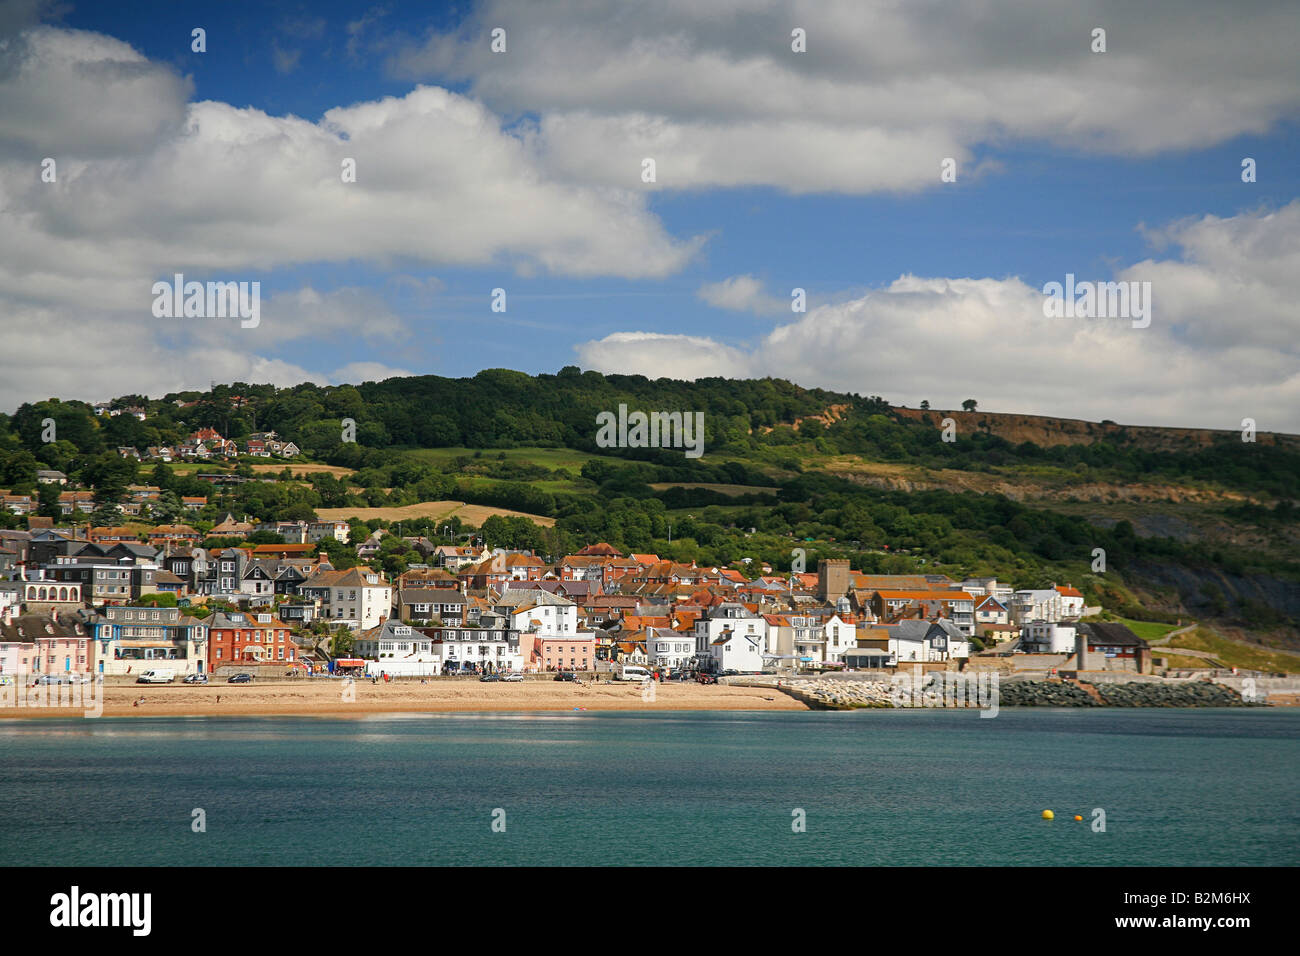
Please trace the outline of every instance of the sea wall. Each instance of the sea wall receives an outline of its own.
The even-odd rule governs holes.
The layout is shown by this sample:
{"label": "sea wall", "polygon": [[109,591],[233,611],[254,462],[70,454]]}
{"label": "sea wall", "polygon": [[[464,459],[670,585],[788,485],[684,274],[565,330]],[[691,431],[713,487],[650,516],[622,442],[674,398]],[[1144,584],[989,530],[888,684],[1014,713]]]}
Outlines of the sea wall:
{"label": "sea wall", "polygon": [[[1202,681],[1165,682],[1148,679],[1121,683],[1109,682],[1095,684],[1056,680],[1002,680],[992,692],[998,707],[1229,707],[1252,706],[1235,689],[1219,684]],[[843,710],[884,707],[935,707],[952,706],[952,691],[948,689],[946,706],[940,698],[941,684],[926,687],[927,693],[897,693],[893,684],[879,680],[810,679],[783,680],[776,684],[779,689],[815,709]],[[966,690],[964,707],[980,706],[991,688],[982,687],[977,697],[974,687]]]}

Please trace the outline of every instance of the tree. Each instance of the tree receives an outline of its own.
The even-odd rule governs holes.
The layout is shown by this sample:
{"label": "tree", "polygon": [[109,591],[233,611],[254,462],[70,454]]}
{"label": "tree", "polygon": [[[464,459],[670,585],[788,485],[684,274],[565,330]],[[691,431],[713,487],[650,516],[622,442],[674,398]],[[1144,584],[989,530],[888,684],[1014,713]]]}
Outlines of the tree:
{"label": "tree", "polygon": [[332,639],[332,653],[336,656],[344,656],[352,653],[354,646],[354,638],[352,633],[346,628],[340,628],[334,631]]}
{"label": "tree", "polygon": [[928,400],[922,400],[919,407],[923,410],[930,410],[930,404]]}
{"label": "tree", "polygon": [[62,516],[62,510],[59,502],[60,486],[55,483],[42,483],[39,488],[39,503],[38,514],[58,522]]}
{"label": "tree", "polygon": [[977,406],[977,401],[973,399],[968,399],[962,402],[962,407],[964,411],[975,413]]}

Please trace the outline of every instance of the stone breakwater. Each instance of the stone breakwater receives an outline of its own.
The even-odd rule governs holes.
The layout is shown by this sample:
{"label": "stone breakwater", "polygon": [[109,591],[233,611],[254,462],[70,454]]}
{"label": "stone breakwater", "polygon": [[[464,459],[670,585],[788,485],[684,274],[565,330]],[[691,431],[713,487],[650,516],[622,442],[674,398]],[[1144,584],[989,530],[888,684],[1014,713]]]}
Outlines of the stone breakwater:
{"label": "stone breakwater", "polygon": [[827,680],[817,679],[796,679],[780,682],[780,689],[814,709],[850,709],[894,706],[890,684],[874,681]]}
{"label": "stone breakwater", "polygon": [[1222,685],[1206,682],[1162,683],[1149,681],[1122,683],[1100,683],[1083,686],[1069,682],[1041,681],[1009,681],[1001,684],[999,702],[1001,707],[1034,706],[1063,707],[1073,706],[1088,707],[1232,707],[1249,706],[1237,691]]}
{"label": "stone breakwater", "polygon": [[[998,707],[1227,707],[1256,706],[1245,701],[1237,691],[1223,685],[1206,682],[1163,683],[1154,681],[1088,684],[1060,681],[1007,680],[1000,683],[995,692]],[[778,682],[779,689],[816,710],[845,710],[865,708],[921,707],[925,708],[952,706],[943,702],[941,691],[923,696],[899,693],[895,684],[879,681],[834,679],[794,679]],[[978,707],[973,693],[965,703],[956,706]]]}

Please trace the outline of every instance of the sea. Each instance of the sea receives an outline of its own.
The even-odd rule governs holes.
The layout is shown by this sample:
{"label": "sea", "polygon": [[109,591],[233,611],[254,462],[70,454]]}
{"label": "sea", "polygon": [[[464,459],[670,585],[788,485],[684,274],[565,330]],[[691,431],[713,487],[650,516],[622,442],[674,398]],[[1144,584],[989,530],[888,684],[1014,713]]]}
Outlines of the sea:
{"label": "sea", "polygon": [[534,865],[1097,866],[1255,866],[1300,864],[1300,709],[1003,709],[991,720],[972,710],[868,710],[848,712],[601,712],[375,715],[356,718],[157,717],[0,720],[0,866]]}

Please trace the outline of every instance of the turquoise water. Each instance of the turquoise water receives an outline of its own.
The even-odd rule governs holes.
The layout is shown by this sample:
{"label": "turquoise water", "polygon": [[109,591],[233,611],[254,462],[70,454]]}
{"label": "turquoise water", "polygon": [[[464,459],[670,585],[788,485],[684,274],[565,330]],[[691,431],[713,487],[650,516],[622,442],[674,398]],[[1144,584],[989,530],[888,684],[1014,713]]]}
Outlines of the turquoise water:
{"label": "turquoise water", "polygon": [[[142,718],[0,721],[0,865],[560,865],[607,864],[1002,865],[1280,865],[1300,863],[1300,710],[1034,710],[1004,710],[993,720],[969,711],[882,710],[846,712],[381,715],[357,719],[275,718]],[[1070,819],[1077,813],[1091,821],[1093,808],[1105,809],[1106,833]],[[194,808],[206,811],[206,833],[191,832]],[[795,808],[806,813],[806,832],[792,832]],[[505,833],[491,829],[496,808],[505,810]]]}

